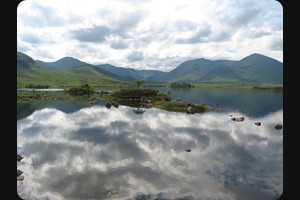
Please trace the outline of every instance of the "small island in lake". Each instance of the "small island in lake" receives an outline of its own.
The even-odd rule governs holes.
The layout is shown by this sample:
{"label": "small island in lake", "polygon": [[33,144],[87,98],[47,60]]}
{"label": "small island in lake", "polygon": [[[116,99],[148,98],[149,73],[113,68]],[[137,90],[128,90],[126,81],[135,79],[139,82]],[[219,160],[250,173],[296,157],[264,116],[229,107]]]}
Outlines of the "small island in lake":
{"label": "small island in lake", "polygon": [[[108,94],[103,97],[105,100],[119,103],[121,105],[144,108],[149,108],[153,107],[169,111],[179,112],[196,113],[200,113],[211,110],[206,104],[199,104],[181,101],[175,101],[168,95],[164,93],[157,90],[149,89],[121,89],[121,90]],[[188,108],[192,109],[192,112],[189,111]]]}
{"label": "small island in lake", "polygon": [[157,90],[149,89],[141,89],[137,88],[133,89],[121,89],[117,91],[113,92],[107,92],[103,91],[99,92],[95,92],[87,83],[79,87],[75,87],[61,91],[52,92],[42,91],[38,92],[34,91],[17,91],[17,98],[18,102],[40,102],[53,100],[76,101],[80,99],[81,103],[89,105],[93,104],[97,101],[104,101],[112,103],[116,103],[120,105],[128,106],[138,108],[152,108],[152,107],[175,112],[186,112],[190,114],[197,113],[201,113],[206,111],[213,110],[208,105],[204,104],[198,104],[189,102],[173,100],[169,94],[166,94]]}

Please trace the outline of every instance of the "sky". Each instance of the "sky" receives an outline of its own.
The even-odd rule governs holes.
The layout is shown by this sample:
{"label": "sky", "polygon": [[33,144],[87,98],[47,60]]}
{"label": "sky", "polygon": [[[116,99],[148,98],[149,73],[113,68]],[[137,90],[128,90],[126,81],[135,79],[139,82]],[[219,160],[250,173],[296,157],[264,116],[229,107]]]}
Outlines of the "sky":
{"label": "sky", "polygon": [[146,69],[166,71],[170,71],[185,61],[198,58],[205,58],[211,60],[240,60],[253,53],[259,53],[283,62],[283,7],[277,0],[146,0],[25,0],[17,6],[17,51],[24,53],[36,60],[41,60],[45,62],[53,62],[65,57],[72,57],[94,65],[109,63],[115,66],[137,69]]}

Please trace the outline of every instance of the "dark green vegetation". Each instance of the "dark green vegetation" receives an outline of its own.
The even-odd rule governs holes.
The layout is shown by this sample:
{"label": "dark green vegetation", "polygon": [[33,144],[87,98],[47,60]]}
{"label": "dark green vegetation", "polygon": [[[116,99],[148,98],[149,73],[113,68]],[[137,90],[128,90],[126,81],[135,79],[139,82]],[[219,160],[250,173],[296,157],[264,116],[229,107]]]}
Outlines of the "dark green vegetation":
{"label": "dark green vegetation", "polygon": [[128,68],[116,67],[109,64],[100,65],[96,66],[68,57],[63,58],[55,62],[50,62],[36,61],[21,52],[17,52],[17,88],[25,87],[29,84],[38,85],[47,85],[51,88],[55,87],[68,88],[88,84],[92,87],[107,87],[133,86],[137,85],[137,80],[145,82],[137,87],[156,84],[166,86],[173,82],[182,83],[184,82],[196,86],[210,85],[211,84],[220,86],[225,85],[260,85],[269,85],[282,86],[283,82],[283,63],[269,57],[258,54],[252,54],[239,61],[219,60],[212,61],[201,58],[184,62],[178,66],[173,70],[169,72],[164,72],[157,70],[137,70]]}
{"label": "dark green vegetation", "polygon": [[189,83],[184,83],[186,82],[180,83],[174,82],[170,84],[170,87],[173,88],[188,88],[195,87]]}
{"label": "dark green vegetation", "polygon": [[26,88],[30,88],[41,89],[48,89],[49,87],[49,85],[38,84],[34,84],[30,83],[31,84],[26,85]]}
{"label": "dark green vegetation", "polygon": [[153,103],[153,107],[159,108],[164,110],[178,112],[188,112],[187,109],[190,105],[192,107],[194,111],[193,113],[202,113],[210,110],[209,107],[204,104],[198,104],[186,102],[167,101],[166,101],[158,101]]}
{"label": "dark green vegetation", "polygon": [[280,88],[283,89],[283,86],[280,84],[218,84],[214,83],[210,84],[204,83],[195,83],[192,85],[196,87],[207,88],[244,88],[261,89],[274,89],[276,88],[280,90]]}
{"label": "dark green vegetation", "polygon": [[254,86],[253,89],[268,90],[273,90],[275,92],[283,92],[283,87],[278,87],[274,86],[276,87],[272,86]]}
{"label": "dark green vegetation", "polygon": [[77,96],[85,95],[89,95],[94,93],[94,92],[91,87],[87,84],[85,84],[79,87],[74,87],[67,90],[65,91],[68,93],[72,95],[79,95]]}
{"label": "dark green vegetation", "polygon": [[74,96],[69,93],[68,93],[65,91],[53,91],[49,92],[45,91],[44,92],[38,91],[39,92],[33,91],[17,91],[17,102],[28,102],[28,103],[45,101],[58,100],[70,100],[74,99]]}
{"label": "dark green vegetation", "polygon": [[171,97],[170,96],[158,91],[159,90],[145,89],[122,89],[120,90],[115,92],[108,95],[106,97],[114,101],[134,101],[143,103],[147,103],[148,101],[152,102],[157,101],[171,101]]}

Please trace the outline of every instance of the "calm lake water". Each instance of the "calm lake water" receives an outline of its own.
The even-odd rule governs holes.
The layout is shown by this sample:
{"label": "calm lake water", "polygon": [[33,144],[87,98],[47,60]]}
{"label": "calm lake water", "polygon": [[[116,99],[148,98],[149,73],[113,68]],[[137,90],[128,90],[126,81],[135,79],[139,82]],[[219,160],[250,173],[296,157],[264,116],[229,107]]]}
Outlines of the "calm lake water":
{"label": "calm lake water", "polygon": [[[35,107],[29,104],[17,104],[17,152],[25,158],[17,164],[17,168],[23,171],[25,179],[17,182],[17,192],[22,199],[49,199],[53,200],[72,199],[126,199],[143,200],[141,199],[212,200],[222,199],[229,200],[266,200],[277,199],[283,191],[283,129],[278,130],[273,127],[277,124],[283,124],[282,93],[267,91],[245,89],[237,90],[228,89],[219,91],[204,89],[199,96],[190,91],[177,90],[170,93],[175,97],[207,103],[217,103],[226,108],[221,112],[209,112],[201,114],[192,114],[169,112],[155,108],[145,109],[144,114],[134,114],[133,108],[124,106],[106,108],[103,102],[98,102],[94,105],[85,107],[68,102],[54,101]],[[231,117],[245,116],[244,122],[231,121]],[[106,196],[110,192],[116,191],[120,194],[116,197]],[[259,127],[254,122],[262,122]]]}

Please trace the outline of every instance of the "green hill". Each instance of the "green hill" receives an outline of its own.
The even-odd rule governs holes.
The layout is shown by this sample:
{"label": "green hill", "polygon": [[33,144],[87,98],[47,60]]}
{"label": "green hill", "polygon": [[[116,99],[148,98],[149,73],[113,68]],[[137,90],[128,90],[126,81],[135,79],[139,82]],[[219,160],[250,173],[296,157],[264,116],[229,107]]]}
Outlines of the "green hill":
{"label": "green hill", "polygon": [[28,56],[20,52],[17,52],[17,87],[24,87],[29,84],[45,84],[51,87],[66,87],[80,85],[87,83],[91,86],[118,86],[126,84],[134,84],[134,81],[140,79],[149,82],[185,82],[190,83],[239,84],[283,84],[283,63],[269,57],[256,53],[248,56],[238,61],[224,60],[209,60],[202,58],[186,61],[181,64],[169,72],[164,72],[157,70],[140,70],[118,67],[108,64],[95,66],[70,57],[66,57],[54,62],[35,61]]}
{"label": "green hill", "polygon": [[69,87],[81,85],[86,83],[93,87],[110,86],[122,85],[127,84],[133,84],[133,79],[126,77],[120,77],[116,75],[104,72],[98,68],[88,64],[64,70],[51,70],[44,67],[39,66],[34,60],[25,54],[17,51],[17,88],[21,88],[25,87],[30,84],[37,85],[47,85],[51,87]]}
{"label": "green hill", "polygon": [[254,53],[248,56],[239,61],[221,60],[208,60],[203,58],[191,60],[182,63],[177,67],[171,71],[167,73],[160,76],[150,77],[153,81],[174,82],[208,83],[218,83],[222,84],[227,83],[250,84],[283,84],[283,63],[269,57],[259,54]]}

